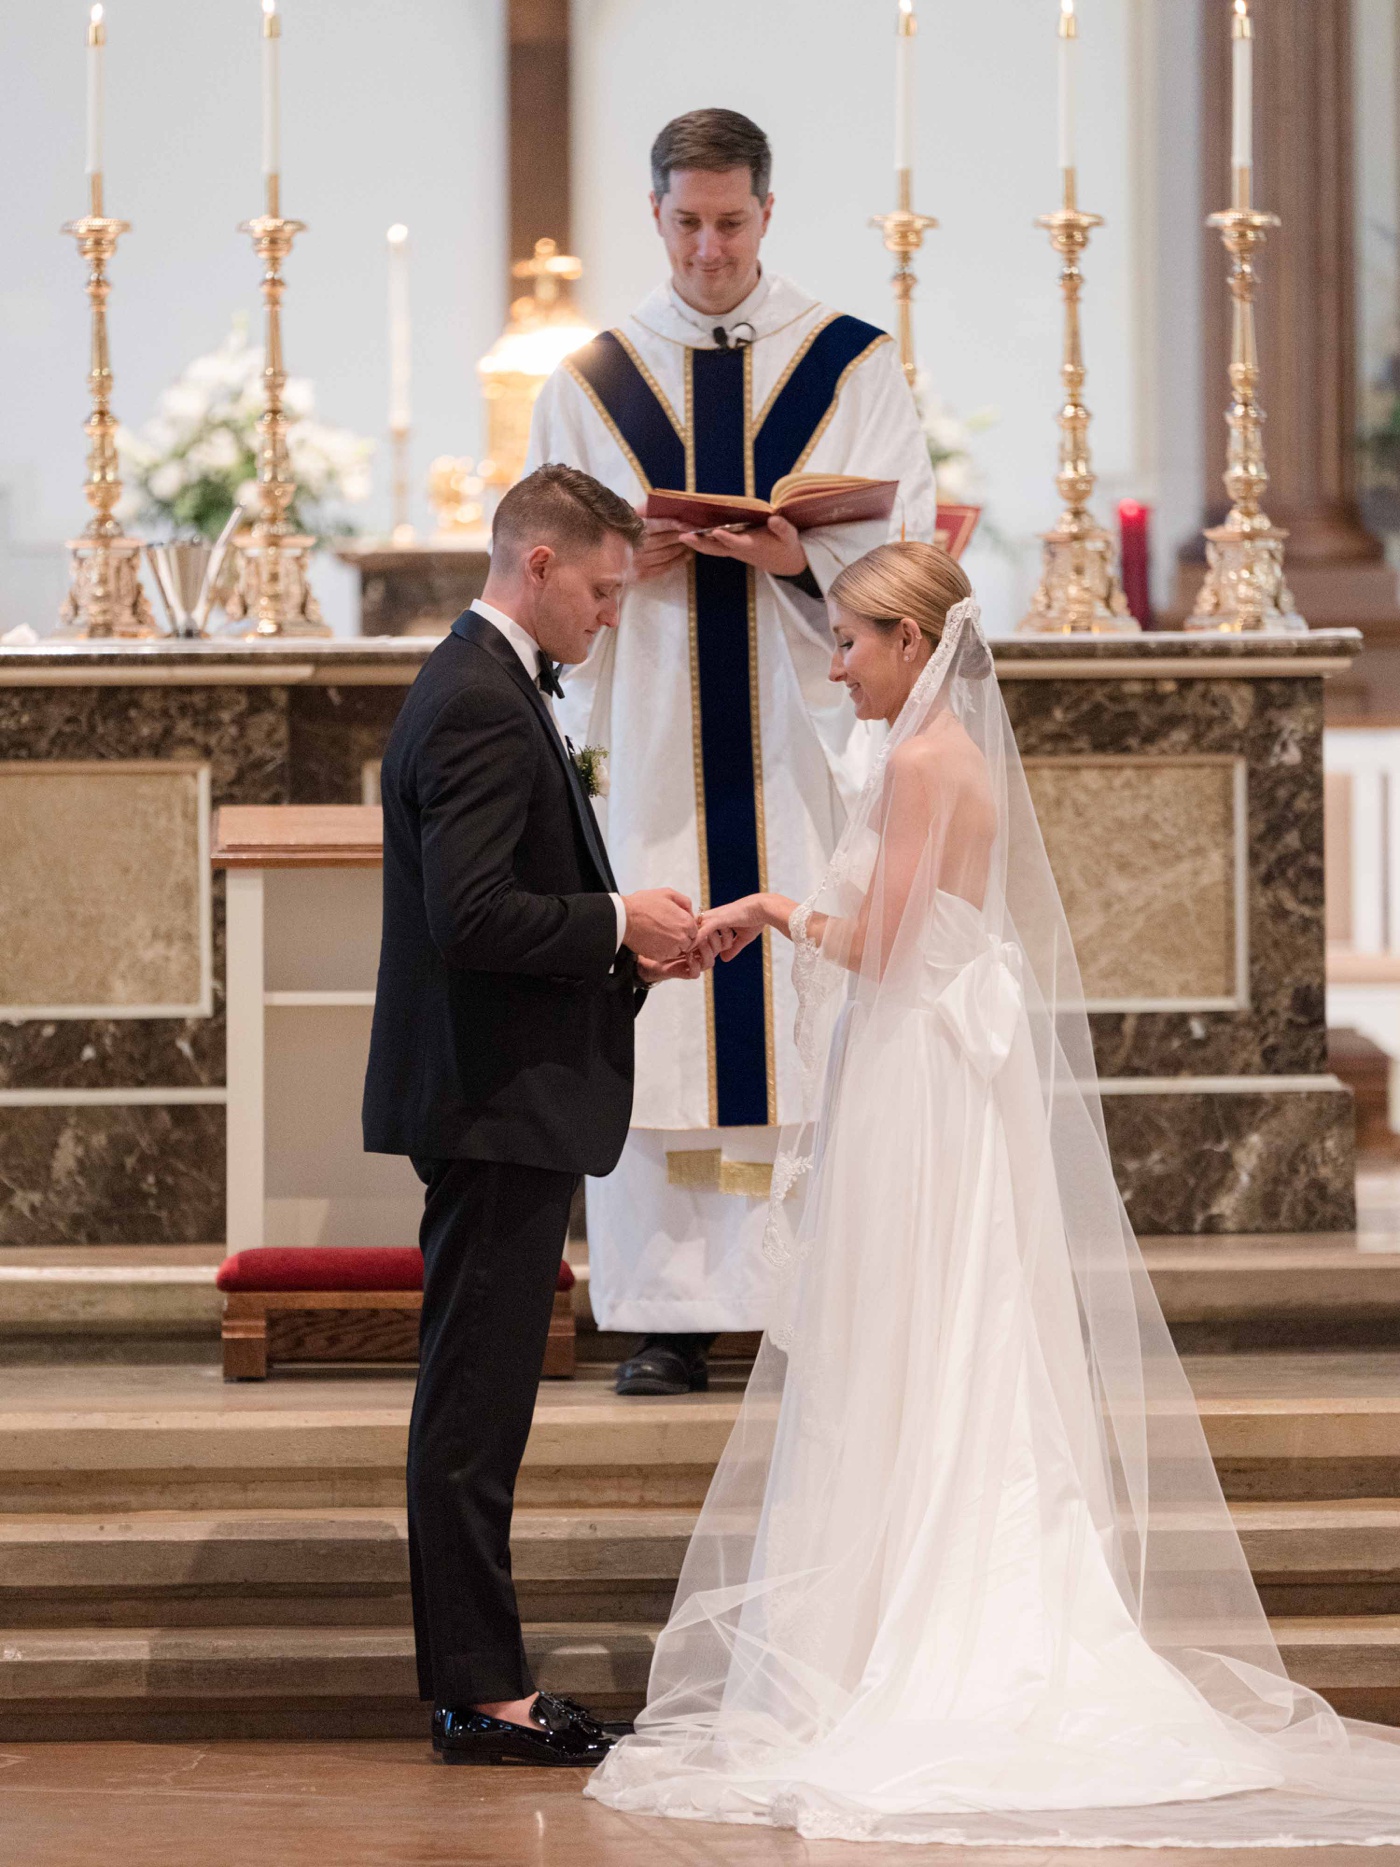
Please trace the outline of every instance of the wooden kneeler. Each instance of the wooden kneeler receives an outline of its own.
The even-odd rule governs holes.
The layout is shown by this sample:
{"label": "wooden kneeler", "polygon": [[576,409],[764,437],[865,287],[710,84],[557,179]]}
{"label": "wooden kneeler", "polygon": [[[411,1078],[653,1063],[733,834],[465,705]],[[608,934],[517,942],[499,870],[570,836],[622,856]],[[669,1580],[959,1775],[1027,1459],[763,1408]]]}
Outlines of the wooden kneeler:
{"label": "wooden kneeler", "polygon": [[[254,1249],[232,1255],[221,1265],[215,1282],[224,1295],[222,1330],[224,1380],[264,1380],[271,1365],[294,1363],[411,1363],[417,1361],[422,1279],[422,1255],[413,1247],[364,1249],[307,1247]],[[565,1261],[560,1268],[543,1370],[545,1378],[572,1378],[576,1367],[572,1269]]]}

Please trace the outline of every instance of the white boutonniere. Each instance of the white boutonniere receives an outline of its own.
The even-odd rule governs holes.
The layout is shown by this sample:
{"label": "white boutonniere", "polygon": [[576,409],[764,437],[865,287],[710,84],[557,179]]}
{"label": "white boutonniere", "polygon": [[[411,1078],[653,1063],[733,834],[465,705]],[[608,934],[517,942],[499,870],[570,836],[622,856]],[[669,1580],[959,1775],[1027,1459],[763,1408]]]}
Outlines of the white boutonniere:
{"label": "white boutonniere", "polygon": [[610,790],[610,780],[607,749],[599,746],[588,745],[573,752],[574,762],[588,798],[607,798]]}

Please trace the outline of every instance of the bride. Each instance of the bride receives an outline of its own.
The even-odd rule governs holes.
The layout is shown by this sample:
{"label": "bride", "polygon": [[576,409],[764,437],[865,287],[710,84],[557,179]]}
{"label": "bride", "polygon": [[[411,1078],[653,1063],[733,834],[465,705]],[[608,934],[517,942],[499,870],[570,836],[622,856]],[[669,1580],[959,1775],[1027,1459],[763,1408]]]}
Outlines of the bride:
{"label": "bride", "polygon": [[846,569],[833,585],[834,680],[846,683],[860,717],[890,722],[878,763],[816,895],[803,905],[766,893],[711,911],[701,928],[731,952],[766,928],[792,937],[809,1120],[782,1137],[765,1248],[785,1273],[779,1306],[690,1546],[641,1717],[591,1779],[586,1793],[620,1811],[791,1827],[806,1836],[963,1844],[1222,1846],[1400,1842],[1400,1734],[1343,1720],[1285,1674],[1212,1467],[1199,1420],[1112,1178],[1078,968],[966,576],[935,546],[887,544]]}

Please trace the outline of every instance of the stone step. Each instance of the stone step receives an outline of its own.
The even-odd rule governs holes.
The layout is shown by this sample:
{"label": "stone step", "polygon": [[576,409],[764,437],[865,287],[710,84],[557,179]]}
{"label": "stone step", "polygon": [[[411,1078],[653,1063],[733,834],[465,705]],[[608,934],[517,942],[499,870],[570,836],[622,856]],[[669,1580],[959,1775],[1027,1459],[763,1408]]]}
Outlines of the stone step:
{"label": "stone step", "polygon": [[[328,1511],[0,1517],[0,1626],[31,1629],[276,1626],[408,1626],[410,1618],[405,1518],[402,1511]],[[694,1519],[692,1511],[636,1507],[593,1511],[520,1510],[516,1517],[511,1555],[522,1615],[533,1621],[644,1623],[666,1618]],[[1400,1613],[1400,1500],[1235,1504],[1233,1516],[1269,1612],[1289,1616]]]}
{"label": "stone step", "polygon": [[[411,1632],[397,1626],[356,1628],[106,1629],[72,1632],[0,1630],[0,1743],[91,1735],[98,1722],[106,1738],[333,1737],[423,1735],[426,1711],[417,1699]],[[1327,1696],[1341,1711],[1400,1723],[1400,1616],[1278,1619],[1273,1626],[1291,1675]],[[541,1683],[619,1716],[631,1715],[643,1701],[655,1628],[635,1625],[527,1625],[526,1645]]]}
{"label": "stone step", "polygon": [[[412,1631],[398,1625],[362,1627],[119,1628],[68,1631],[0,1629],[0,1743],[84,1737],[147,1739],[262,1737],[339,1738],[426,1735],[429,1712],[417,1696]],[[618,1717],[632,1715],[644,1699],[656,1628],[605,1623],[526,1624],[524,1640],[538,1683]]]}
{"label": "stone step", "polygon": [[1270,1622],[1289,1676],[1319,1692],[1342,1714],[1388,1724],[1400,1724],[1400,1616],[1279,1617]]}
{"label": "stone step", "polygon": [[1360,1349],[1393,1345],[1400,1329],[1400,1238],[1386,1229],[1371,1233],[1144,1238],[1141,1242],[1144,1260],[1176,1345],[1183,1354],[1298,1348]]}
{"label": "stone step", "polygon": [[1311,1350],[1187,1356],[1184,1360],[1222,1486],[1230,1499],[1318,1500],[1400,1497],[1400,1353],[1392,1351]]}
{"label": "stone step", "polygon": [[[0,1369],[1,1512],[44,1513],[400,1506],[412,1379],[407,1375],[305,1376],[252,1384],[225,1385],[211,1368]],[[688,1396],[676,1400],[622,1401],[599,1383],[544,1383],[516,1494],[521,1505],[588,1508],[638,1504],[697,1505],[702,1499],[736,1413],[737,1396]]]}
{"label": "stone step", "polygon": [[[149,1513],[126,1517],[97,1514],[0,1517],[0,1625],[16,1628],[255,1626],[406,1626],[411,1620],[405,1513],[383,1509],[374,1511]],[[596,1511],[519,1510],[512,1531],[512,1564],[522,1615],[531,1621],[632,1623],[665,1620],[694,1520],[694,1512],[639,1508]]]}
{"label": "stone step", "polygon": [[[412,1377],[397,1374],[307,1375],[254,1384],[225,1385],[213,1368],[169,1367],[0,1368],[0,1514],[400,1507]],[[1400,1350],[1278,1352],[1188,1357],[1186,1364],[1227,1495],[1241,1499],[1400,1498]],[[737,1412],[738,1396],[727,1391],[668,1400],[621,1400],[599,1381],[543,1384],[516,1496],[522,1505],[561,1510],[650,1505],[680,1509],[700,1504]]]}
{"label": "stone step", "polygon": [[[1146,1238],[1141,1242],[1149,1271],[1180,1347],[1196,1350],[1295,1345],[1386,1345],[1400,1319],[1400,1240],[1388,1207],[1370,1214],[1363,1203],[1359,1234],[1213,1236],[1200,1238]],[[69,1360],[212,1359],[216,1353],[221,1300],[213,1281],[223,1246],[33,1247],[0,1252],[0,1364],[27,1364]],[[631,1350],[635,1336],[596,1331],[591,1313],[586,1245],[569,1247],[579,1278],[575,1298],[582,1361],[611,1366]],[[716,1360],[746,1364],[756,1350],[756,1335],[725,1335],[716,1343]]]}

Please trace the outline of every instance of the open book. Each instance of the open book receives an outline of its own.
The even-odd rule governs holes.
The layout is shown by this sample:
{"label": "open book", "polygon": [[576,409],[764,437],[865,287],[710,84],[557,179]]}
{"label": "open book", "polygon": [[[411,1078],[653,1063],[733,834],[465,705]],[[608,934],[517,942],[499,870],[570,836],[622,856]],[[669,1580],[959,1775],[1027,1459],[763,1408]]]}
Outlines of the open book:
{"label": "open book", "polygon": [[726,526],[762,526],[776,511],[800,531],[813,527],[888,518],[894,504],[899,482],[846,475],[795,473],[775,481],[770,501],[738,495],[712,495],[657,488],[648,494],[645,512],[646,517],[675,519],[694,531]]}

